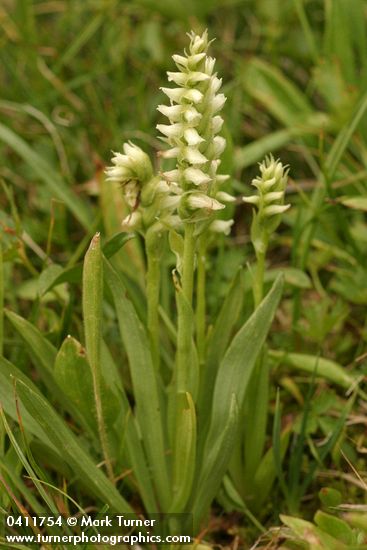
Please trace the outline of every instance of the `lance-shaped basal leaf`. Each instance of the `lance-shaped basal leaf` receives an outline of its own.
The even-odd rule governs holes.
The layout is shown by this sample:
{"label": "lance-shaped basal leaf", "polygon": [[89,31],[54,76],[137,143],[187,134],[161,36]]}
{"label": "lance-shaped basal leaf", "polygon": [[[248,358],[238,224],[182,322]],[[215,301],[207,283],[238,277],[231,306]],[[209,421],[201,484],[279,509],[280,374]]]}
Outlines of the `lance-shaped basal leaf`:
{"label": "lance-shaped basal leaf", "polygon": [[235,336],[230,345],[220,365],[214,390],[213,402],[210,428],[206,442],[206,453],[210,449],[223,429],[228,416],[228,409],[230,405],[232,395],[235,395],[240,411],[242,408],[246,390],[257,358],[261,350],[270,327],[281,296],[283,285],[283,279],[280,275],[267,296]]}
{"label": "lance-shaped basal leaf", "polygon": [[136,415],[143,441],[162,509],[166,510],[170,507],[171,495],[166,458],[166,448],[163,427],[163,417],[157,381],[150,352],[147,334],[139,319],[132,303],[126,296],[126,289],[121,278],[108,261],[104,261],[104,275],[114,300],[120,331],[121,337],[128,357],[136,405]]}
{"label": "lance-shaped basal leaf", "polygon": [[[93,390],[93,382],[90,367],[88,363],[84,347],[76,340],[69,335],[64,341],[56,357],[54,373],[57,382],[73,404],[79,411],[87,424],[94,430],[96,429],[96,423],[95,408]],[[106,383],[101,368],[101,397],[103,413],[108,427],[112,430],[114,422],[118,416],[120,409],[120,404],[117,395]]]}
{"label": "lance-shaped basal leaf", "polygon": [[232,394],[228,410],[228,415],[219,434],[212,447],[208,449],[201,462],[203,466],[199,477],[193,488],[189,511],[192,511],[194,526],[194,532],[197,532],[204,517],[209,511],[210,505],[217,493],[228,466],[238,434],[238,408],[235,395]]}
{"label": "lance-shaped basal leaf", "polygon": [[37,371],[46,385],[51,394],[65,410],[67,410],[77,422],[85,427],[86,425],[78,408],[74,406],[62,387],[58,383],[57,379],[55,378],[54,365],[57,355],[57,350],[38,329],[28,321],[13,312],[6,311],[6,316],[21,337]]}
{"label": "lance-shaped basal leaf", "polygon": [[200,460],[203,465],[198,480],[198,489],[192,497],[195,523],[197,527],[203,516],[207,511],[218,489],[227,468],[237,437],[237,408],[242,411],[246,390],[253,370],[271,324],[282,293],[283,285],[283,280],[280,275],[266,297],[252,315],[235,336],[220,364],[214,390],[210,428]]}

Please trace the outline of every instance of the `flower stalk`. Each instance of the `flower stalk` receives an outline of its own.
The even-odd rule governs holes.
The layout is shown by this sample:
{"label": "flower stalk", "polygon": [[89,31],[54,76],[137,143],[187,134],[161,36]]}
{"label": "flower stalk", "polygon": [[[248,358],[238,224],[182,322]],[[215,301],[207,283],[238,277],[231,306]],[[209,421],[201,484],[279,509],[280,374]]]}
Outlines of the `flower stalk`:
{"label": "flower stalk", "polygon": [[[221,185],[228,177],[218,174],[220,158],[226,144],[225,139],[218,135],[223,125],[223,120],[219,114],[226,100],[225,95],[219,92],[222,82],[214,71],[215,60],[207,55],[209,43],[206,30],[201,36],[194,33],[189,34],[190,42],[187,54],[172,56],[178,71],[168,73],[168,80],[176,85],[176,88],[161,88],[171,103],[167,105],[159,105],[158,110],[169,119],[169,124],[158,124],[157,128],[163,135],[162,140],[169,145],[169,149],[161,153],[162,158],[175,159],[175,169],[161,173],[163,178],[171,188],[171,193],[178,198],[177,212],[183,226],[184,237],[183,252],[180,264],[181,270],[181,287],[186,307],[178,299],[178,327],[176,369],[176,392],[188,391],[188,374],[193,337],[192,312],[195,261],[199,237],[206,231],[214,220],[217,212],[225,208],[225,202],[218,197]],[[200,283],[197,296],[199,312],[197,319],[197,341],[204,342],[205,335],[205,266],[199,257],[198,262],[198,275]]]}
{"label": "flower stalk", "polygon": [[205,359],[206,339],[206,261],[207,245],[206,240],[203,236],[199,238],[197,261],[197,292],[196,315],[196,337],[198,355],[200,364],[203,364]]}

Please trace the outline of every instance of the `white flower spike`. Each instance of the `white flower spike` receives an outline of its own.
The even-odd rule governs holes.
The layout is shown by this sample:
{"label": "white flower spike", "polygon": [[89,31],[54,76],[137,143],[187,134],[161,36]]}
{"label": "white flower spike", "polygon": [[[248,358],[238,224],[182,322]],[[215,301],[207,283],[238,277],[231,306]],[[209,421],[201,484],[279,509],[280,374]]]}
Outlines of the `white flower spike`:
{"label": "white flower spike", "polygon": [[285,192],[288,178],[288,168],[281,163],[280,160],[275,160],[271,154],[260,164],[260,176],[252,180],[252,185],[257,188],[259,194],[243,197],[243,201],[247,203],[256,205],[258,208],[258,215],[259,219],[268,217],[283,213],[290,207],[290,204],[284,205]]}
{"label": "white flower spike", "polygon": [[[170,146],[170,150],[160,153],[161,158],[176,158],[176,168],[162,174],[163,179],[176,182],[182,190],[182,208],[178,208],[178,213],[182,219],[195,221],[199,218],[194,212],[200,213],[200,219],[213,217],[215,211],[225,207],[218,199],[217,195],[221,185],[229,176],[216,174],[220,163],[220,157],[226,147],[226,140],[217,134],[221,131],[223,120],[218,113],[222,108],[226,100],[224,94],[218,93],[223,81],[214,73],[215,60],[207,55],[209,43],[206,30],[201,36],[193,32],[189,34],[190,43],[186,55],[173,55],[177,70],[168,72],[168,80],[178,86],[173,88],[161,88],[170,101],[170,105],[162,105],[158,107],[159,112],[168,118],[169,124],[158,124],[157,129],[164,135],[161,139]],[[225,194],[222,202],[229,202],[233,199]],[[200,193],[191,193],[195,190]]]}
{"label": "white flower spike", "polygon": [[242,200],[246,203],[256,206],[254,213],[251,229],[251,238],[257,254],[262,254],[265,252],[269,238],[278,226],[281,220],[281,216],[290,206],[290,204],[284,204],[285,193],[288,177],[288,168],[282,164],[279,160],[275,160],[271,154],[260,165],[260,175],[252,181],[252,185],[257,189],[258,193],[254,195],[243,197]]}

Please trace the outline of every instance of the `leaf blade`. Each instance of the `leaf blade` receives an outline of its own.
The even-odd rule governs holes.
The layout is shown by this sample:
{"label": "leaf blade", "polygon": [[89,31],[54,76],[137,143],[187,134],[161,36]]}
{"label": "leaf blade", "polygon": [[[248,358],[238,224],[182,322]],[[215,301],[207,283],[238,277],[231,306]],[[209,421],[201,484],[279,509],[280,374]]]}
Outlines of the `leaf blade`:
{"label": "leaf blade", "polygon": [[157,382],[155,375],[146,332],[141,324],[133,305],[126,296],[126,290],[122,280],[109,262],[105,258],[104,263],[104,269],[106,281],[112,294],[115,305],[121,336],[129,361],[136,402],[136,413],[144,444],[154,476],[157,491],[163,508],[168,509],[171,500],[170,489],[165,452],[166,451],[161,406]]}

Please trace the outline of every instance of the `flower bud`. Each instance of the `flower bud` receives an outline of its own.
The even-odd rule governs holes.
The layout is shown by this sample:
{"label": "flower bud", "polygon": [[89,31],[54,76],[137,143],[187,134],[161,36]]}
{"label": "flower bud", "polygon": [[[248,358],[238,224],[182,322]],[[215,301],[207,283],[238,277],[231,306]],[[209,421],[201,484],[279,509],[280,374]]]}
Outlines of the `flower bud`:
{"label": "flower bud", "polygon": [[210,231],[217,233],[221,233],[225,235],[229,235],[231,230],[232,225],[233,225],[235,220],[231,219],[229,220],[215,220],[211,223],[209,227]]}
{"label": "flower bud", "polygon": [[123,144],[123,150],[125,154],[115,153],[112,159],[113,167],[108,167],[105,171],[108,181],[115,181],[119,183],[125,183],[129,180],[136,180],[143,184],[149,180],[152,177],[153,173],[151,162],[148,156],[142,149],[130,142]]}
{"label": "flower bud", "polygon": [[274,205],[266,206],[263,211],[265,217],[266,216],[271,216],[285,212],[290,206],[290,204],[286,204],[288,205]]}
{"label": "flower bud", "polygon": [[190,208],[194,210],[197,209],[206,209],[210,211],[222,210],[225,206],[215,199],[204,194],[197,194],[193,193],[188,196],[187,203]]}
{"label": "flower bud", "polygon": [[187,181],[192,182],[195,186],[202,185],[209,183],[211,180],[210,176],[201,170],[197,168],[190,167],[185,170],[184,174]]}
{"label": "flower bud", "polygon": [[225,203],[232,203],[236,202],[236,198],[228,193],[224,192],[225,191],[220,191],[216,194],[216,198],[221,201]]}
{"label": "flower bud", "polygon": [[121,224],[122,229],[125,231],[139,230],[141,228],[141,224],[142,218],[141,213],[137,211],[134,211],[125,218],[124,219]]}

